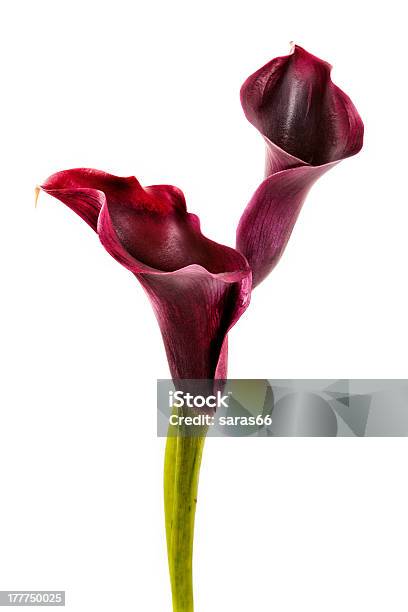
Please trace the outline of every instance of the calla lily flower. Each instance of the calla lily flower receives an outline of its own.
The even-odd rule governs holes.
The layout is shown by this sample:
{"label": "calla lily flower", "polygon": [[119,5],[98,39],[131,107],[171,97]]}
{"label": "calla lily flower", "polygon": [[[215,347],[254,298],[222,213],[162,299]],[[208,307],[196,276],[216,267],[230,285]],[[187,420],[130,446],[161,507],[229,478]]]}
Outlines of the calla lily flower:
{"label": "calla lily flower", "polygon": [[[122,178],[92,169],[75,169],[57,173],[48,178],[41,188],[71,208],[96,231],[101,242],[110,254],[137,277],[150,299],[160,327],[173,379],[206,379],[227,378],[227,333],[249,304],[251,288],[251,271],[245,258],[235,250],[211,241],[202,235],[198,217],[187,212],[184,194],[174,186],[158,185],[143,188],[135,177]],[[169,435],[166,446],[164,472],[164,501],[168,557],[174,612],[193,612],[192,564],[195,508],[197,500],[198,479],[206,431],[204,427],[198,436],[190,437]]]}
{"label": "calla lily flower", "polygon": [[266,142],[266,158],[265,179],[258,188],[243,213],[237,231],[237,249],[246,256],[252,270],[254,286],[258,285],[277,264],[285,248],[308,191],[317,179],[342,160],[359,152],[363,143],[363,122],[349,97],[331,81],[331,65],[312,55],[299,46],[294,46],[290,55],[275,58],[248,78],[241,88],[241,101],[246,117],[260,132]]}
{"label": "calla lily flower", "polygon": [[161,330],[172,377],[176,379],[200,379],[225,378],[227,365],[227,333],[249,304],[251,285],[251,273],[245,258],[235,250],[212,241],[202,235],[198,217],[187,212],[183,194],[178,188],[168,185],[157,185],[143,188],[135,177],[121,178],[97,170],[80,168],[56,173],[46,180],[41,189],[66,204],[91,226],[108,252],[120,263],[136,275],[150,299]]}

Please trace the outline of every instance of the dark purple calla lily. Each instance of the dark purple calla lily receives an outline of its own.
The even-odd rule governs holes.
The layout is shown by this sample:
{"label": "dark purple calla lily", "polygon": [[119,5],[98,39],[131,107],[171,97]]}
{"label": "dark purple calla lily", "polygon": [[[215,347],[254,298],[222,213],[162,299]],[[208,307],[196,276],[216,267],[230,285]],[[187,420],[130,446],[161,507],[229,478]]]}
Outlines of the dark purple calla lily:
{"label": "dark purple calla lily", "polygon": [[307,193],[316,180],[340,161],[357,153],[363,145],[363,123],[350,98],[330,80],[331,65],[295,45],[291,54],[274,59],[257,71],[246,80],[241,89],[241,101],[246,117],[261,132],[266,144],[266,162],[265,179],[258,188],[241,217],[237,232],[237,249],[246,256],[252,270],[254,287],[260,283],[277,264],[287,243]]}
{"label": "dark purple calla lily", "polygon": [[162,185],[143,188],[135,177],[122,178],[91,169],[75,169],[56,173],[46,180],[41,188],[71,208],[96,231],[105,249],[120,263],[134,273],[144,288],[152,304],[161,329],[172,377],[177,379],[226,378],[227,356],[227,333],[248,306],[251,287],[251,273],[245,258],[235,250],[211,241],[202,235],[198,217],[187,212],[184,196],[175,186]]}

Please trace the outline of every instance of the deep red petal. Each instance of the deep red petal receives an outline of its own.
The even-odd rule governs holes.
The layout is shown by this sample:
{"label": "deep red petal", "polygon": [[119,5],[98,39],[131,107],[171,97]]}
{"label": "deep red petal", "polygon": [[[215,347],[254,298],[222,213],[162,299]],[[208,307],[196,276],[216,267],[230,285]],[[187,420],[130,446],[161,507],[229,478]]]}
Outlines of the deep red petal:
{"label": "deep red petal", "polygon": [[[214,274],[233,272],[245,266],[244,260],[235,250],[207,239],[201,234],[198,216],[187,213],[183,192],[172,186],[163,185],[140,188],[140,195],[135,191],[132,201],[121,201],[107,197],[107,206],[111,223],[127,255],[132,257],[133,266],[142,266],[143,271],[148,268],[163,272],[171,272],[190,265],[197,264]],[[146,196],[155,200],[158,206],[162,202],[161,208],[155,209],[146,205]]]}
{"label": "deep red petal", "polygon": [[80,169],[56,174],[45,182],[44,189],[64,202],[91,225],[97,232],[104,247],[118,261],[135,274],[149,296],[161,329],[172,377],[186,379],[225,377],[227,360],[227,333],[248,306],[251,288],[251,273],[246,259],[235,250],[211,241],[201,234],[199,220],[195,215],[187,213],[184,197],[181,191],[173,186],[165,185],[143,188],[134,177],[122,178],[91,170]]}
{"label": "deep red petal", "polygon": [[[143,286],[150,299],[160,326],[173,379],[226,377],[226,338],[229,330],[239,318],[249,304],[251,285],[251,274],[246,260],[236,251],[208,240],[201,234],[197,217],[181,211],[180,195],[176,194],[173,211],[160,216],[161,222],[156,216],[131,207],[121,208],[108,202],[103,206],[99,220],[98,233],[102,243],[112,256],[135,274]],[[162,186],[160,190],[168,191],[169,187]]]}
{"label": "deep red petal", "polygon": [[278,262],[287,243],[307,193],[316,180],[339,161],[356,153],[361,149],[363,141],[363,123],[351,100],[331,81],[329,64],[310,54],[297,45],[290,55],[274,59],[247,79],[241,89],[241,98],[244,111],[250,122],[261,132],[266,144],[266,179],[258,188],[241,217],[237,232],[237,249],[244,254],[251,266],[254,286],[263,280]]}
{"label": "deep red petal", "polygon": [[265,137],[284,151],[299,160],[312,165],[320,165],[345,158],[355,154],[361,149],[363,141],[363,124],[356,109],[348,96],[332,82],[330,77],[331,67],[328,63],[312,55],[299,46],[295,46],[292,53],[286,56],[275,58],[248,78],[241,89],[241,99],[244,111],[248,119]]}
{"label": "deep red petal", "polygon": [[241,217],[237,231],[237,249],[246,256],[252,271],[254,287],[262,281],[277,264],[286,246],[307,194],[313,183],[332,166],[328,164],[320,167],[305,166],[289,169],[273,174],[263,181],[256,191]]}
{"label": "deep red petal", "polygon": [[135,177],[122,178],[97,170],[86,168],[78,168],[55,173],[48,178],[41,187],[47,193],[57,198],[72,209],[96,231],[99,213],[104,200],[103,193],[111,199],[123,199],[123,194],[127,192],[133,193],[133,189],[135,182],[139,185]]}

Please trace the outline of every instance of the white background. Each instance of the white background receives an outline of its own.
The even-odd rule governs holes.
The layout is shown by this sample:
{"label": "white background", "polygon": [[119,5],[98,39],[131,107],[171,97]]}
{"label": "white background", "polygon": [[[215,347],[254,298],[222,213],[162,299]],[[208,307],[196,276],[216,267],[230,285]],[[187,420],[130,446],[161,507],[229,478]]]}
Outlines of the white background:
{"label": "white background", "polygon": [[[406,377],[407,313],[406,90],[405,22],[401,3],[304,1],[196,2],[39,0],[3,3],[0,22],[1,72],[1,304],[0,589],[66,589],[69,611],[170,611],[161,497],[163,442],[155,437],[155,380],[169,375],[161,340],[150,306],[135,279],[103,250],[93,232],[66,207],[43,194],[34,210],[34,186],[56,170],[86,165],[124,176],[134,173],[143,184],[172,183],[184,189],[190,210],[199,214],[205,234],[233,246],[236,223],[263,173],[263,140],[244,118],[239,101],[239,86],[248,75],[274,56],[287,53],[291,39],[334,65],[333,79],[352,97],[367,126],[364,151],[325,175],[312,189],[281,264],[253,295],[251,307],[230,335],[230,377]],[[196,612],[241,611],[317,612],[406,611],[407,510],[406,470],[408,455],[406,439],[210,439],[206,447],[200,489],[195,550]]]}

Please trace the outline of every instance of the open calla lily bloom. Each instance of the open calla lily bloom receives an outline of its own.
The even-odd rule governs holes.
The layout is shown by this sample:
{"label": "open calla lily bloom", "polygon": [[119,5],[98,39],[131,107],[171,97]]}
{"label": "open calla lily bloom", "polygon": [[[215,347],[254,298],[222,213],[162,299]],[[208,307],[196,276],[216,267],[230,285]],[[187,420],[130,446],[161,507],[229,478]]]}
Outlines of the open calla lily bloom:
{"label": "open calla lily bloom", "polygon": [[260,283],[278,262],[287,243],[305,198],[310,188],[317,179],[342,160],[355,154],[361,149],[363,142],[363,123],[351,99],[330,80],[331,65],[295,45],[291,54],[275,58],[248,78],[241,89],[241,102],[247,118],[260,132],[266,142],[266,177],[253,196],[242,216],[237,232],[237,249],[247,257],[252,269],[254,286]]}
{"label": "open calla lily bloom", "polygon": [[135,177],[123,178],[92,169],[75,169],[56,173],[46,180],[41,188],[71,208],[96,231],[104,247],[116,260],[135,274],[149,296],[161,329],[172,377],[183,379],[226,377],[226,337],[229,330],[248,306],[250,294],[250,270],[245,258],[233,249],[211,241],[202,235],[198,217],[187,212],[183,193],[174,186],[164,185],[143,188]]}

